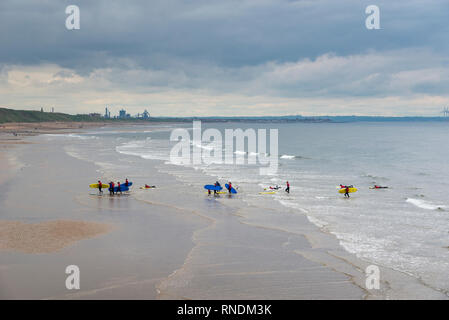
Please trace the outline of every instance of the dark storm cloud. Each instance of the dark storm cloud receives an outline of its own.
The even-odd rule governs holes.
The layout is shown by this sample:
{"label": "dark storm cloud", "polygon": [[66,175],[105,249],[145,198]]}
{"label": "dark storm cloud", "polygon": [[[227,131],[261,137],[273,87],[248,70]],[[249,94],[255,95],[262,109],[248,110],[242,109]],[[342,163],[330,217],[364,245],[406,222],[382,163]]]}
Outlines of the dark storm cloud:
{"label": "dark storm cloud", "polygon": [[[372,48],[379,51],[399,49],[406,47],[431,47],[437,50],[447,50],[447,45],[449,5],[447,1],[437,0],[423,1],[346,1],[324,0],[304,1],[128,1],[43,1],[3,0],[0,5],[0,41],[2,45],[0,59],[1,63],[32,64],[42,62],[52,62],[64,66],[83,70],[107,66],[118,58],[130,59],[141,67],[162,68],[182,61],[231,67],[262,64],[268,61],[289,62],[308,57],[312,58],[330,52],[340,55],[358,54]],[[365,7],[374,3],[381,7],[381,30],[369,31],[364,27]],[[81,30],[69,31],[65,29],[65,6],[76,3],[81,9]]]}

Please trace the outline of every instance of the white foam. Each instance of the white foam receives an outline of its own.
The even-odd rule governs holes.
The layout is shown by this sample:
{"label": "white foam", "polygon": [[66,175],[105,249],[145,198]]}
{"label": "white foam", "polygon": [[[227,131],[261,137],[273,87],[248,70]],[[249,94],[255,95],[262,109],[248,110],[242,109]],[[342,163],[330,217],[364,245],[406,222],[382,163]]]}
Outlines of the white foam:
{"label": "white foam", "polygon": [[281,155],[280,158],[283,159],[293,159],[296,157],[293,155]]}
{"label": "white foam", "polygon": [[405,201],[412,204],[420,208],[428,210],[440,210],[445,208],[447,206],[441,205],[437,205],[430,202],[418,199],[409,198]]}

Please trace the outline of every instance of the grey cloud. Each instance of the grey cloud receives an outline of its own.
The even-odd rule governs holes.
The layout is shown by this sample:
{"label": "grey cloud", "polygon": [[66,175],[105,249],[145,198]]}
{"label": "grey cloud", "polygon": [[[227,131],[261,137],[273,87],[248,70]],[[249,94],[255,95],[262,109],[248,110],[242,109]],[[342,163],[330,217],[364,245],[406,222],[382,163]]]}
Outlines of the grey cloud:
{"label": "grey cloud", "polygon": [[21,0],[4,0],[1,5],[0,22],[1,27],[0,40],[4,47],[0,54],[1,62],[23,64],[49,61],[82,71],[106,66],[111,58],[131,58],[143,68],[162,68],[180,60],[191,62],[207,62],[221,66],[232,66],[257,65],[270,61],[288,62],[308,57],[316,57],[329,52],[344,55],[361,53],[371,48],[379,51],[430,45],[444,49],[448,44],[441,44],[442,38],[447,38],[448,30],[446,20],[449,7],[446,0],[415,1],[376,1],[381,8],[382,30],[369,32],[364,26],[364,9],[371,1],[346,0],[285,1],[264,0],[260,1],[132,1],[128,2],[104,0],[92,1],[76,1],[81,10],[81,31],[69,31],[64,28],[65,15],[64,10],[69,1],[38,2]]}
{"label": "grey cloud", "polygon": [[[159,92],[194,92],[205,97],[231,95],[251,97],[261,96],[285,99],[321,98],[327,99],[396,97],[421,94],[447,96],[449,84],[449,23],[449,2],[445,0],[411,1],[365,0],[303,0],[297,1],[253,0],[135,1],[88,0],[68,1],[1,0],[0,5],[0,90],[8,87],[8,71],[21,67],[57,65],[51,80],[41,83],[33,77],[29,82],[37,87],[22,90],[12,98],[3,96],[5,101],[20,101],[22,96],[36,97],[49,95],[80,94],[88,90],[96,90],[98,95],[108,95],[117,92],[140,95]],[[77,3],[81,10],[81,30],[69,31],[65,29],[65,6]],[[374,3],[380,6],[381,12],[381,30],[366,30],[365,25],[365,7]],[[225,100],[214,104],[232,103],[232,100]],[[158,98],[161,106],[166,102]]]}

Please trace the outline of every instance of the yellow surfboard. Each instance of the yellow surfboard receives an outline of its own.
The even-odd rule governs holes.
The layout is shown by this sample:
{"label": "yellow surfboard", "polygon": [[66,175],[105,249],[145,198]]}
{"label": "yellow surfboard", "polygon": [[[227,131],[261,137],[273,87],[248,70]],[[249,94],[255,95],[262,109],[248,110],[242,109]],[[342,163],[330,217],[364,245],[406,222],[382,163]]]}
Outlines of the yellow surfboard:
{"label": "yellow surfboard", "polygon": [[262,192],[259,192],[259,194],[275,194],[278,192],[276,191],[266,191]]}
{"label": "yellow surfboard", "polygon": [[[97,183],[93,184],[90,184],[89,187],[92,188],[97,188],[97,189],[99,188],[99,184]],[[107,184],[102,184],[102,188],[109,188],[109,185]]]}
{"label": "yellow surfboard", "polygon": [[[349,188],[348,192],[351,193],[355,192],[359,189],[355,188]],[[346,188],[343,188],[339,190],[339,193],[343,193],[342,194],[346,193]]]}

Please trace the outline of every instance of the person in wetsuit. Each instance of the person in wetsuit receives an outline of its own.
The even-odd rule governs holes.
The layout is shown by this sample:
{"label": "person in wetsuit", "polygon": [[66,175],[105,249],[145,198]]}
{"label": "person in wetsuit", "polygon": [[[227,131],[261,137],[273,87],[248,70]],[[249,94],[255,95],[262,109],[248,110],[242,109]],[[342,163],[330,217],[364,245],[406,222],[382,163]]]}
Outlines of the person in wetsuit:
{"label": "person in wetsuit", "polygon": [[[219,182],[217,180],[216,183],[214,185],[216,188],[217,186],[220,187],[221,186]],[[214,195],[216,195],[217,194],[217,190],[214,190]]]}
{"label": "person in wetsuit", "polygon": [[98,182],[99,193],[103,193],[102,188],[102,183],[103,182],[99,181]]}
{"label": "person in wetsuit", "polygon": [[290,185],[288,181],[286,183],[287,186],[285,190],[288,194],[290,190]]}
{"label": "person in wetsuit", "polygon": [[228,185],[228,190],[229,194],[231,194],[232,186],[232,184],[229,180]]}
{"label": "person in wetsuit", "polygon": [[110,195],[113,195],[114,193],[114,184],[111,180],[111,182],[109,182],[109,189]]}

